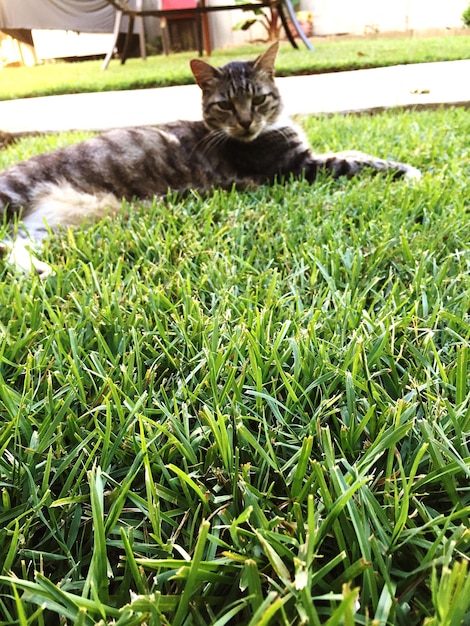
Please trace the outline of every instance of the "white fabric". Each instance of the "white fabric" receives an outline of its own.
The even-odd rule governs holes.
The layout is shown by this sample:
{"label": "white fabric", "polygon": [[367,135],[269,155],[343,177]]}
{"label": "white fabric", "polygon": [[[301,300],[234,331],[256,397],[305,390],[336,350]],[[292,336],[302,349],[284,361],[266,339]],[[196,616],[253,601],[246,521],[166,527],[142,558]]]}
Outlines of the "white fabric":
{"label": "white fabric", "polygon": [[113,32],[115,17],[115,9],[104,0],[0,0],[0,29],[48,29],[71,30],[86,32]]}

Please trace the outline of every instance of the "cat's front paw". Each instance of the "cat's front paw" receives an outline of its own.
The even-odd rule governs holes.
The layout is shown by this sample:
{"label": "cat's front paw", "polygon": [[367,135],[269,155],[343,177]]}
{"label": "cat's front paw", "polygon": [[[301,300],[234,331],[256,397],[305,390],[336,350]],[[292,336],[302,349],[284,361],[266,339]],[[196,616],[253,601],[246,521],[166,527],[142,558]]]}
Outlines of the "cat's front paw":
{"label": "cat's front paw", "polygon": [[420,180],[422,176],[422,174],[420,170],[412,166],[407,165],[405,172],[404,177],[409,180]]}

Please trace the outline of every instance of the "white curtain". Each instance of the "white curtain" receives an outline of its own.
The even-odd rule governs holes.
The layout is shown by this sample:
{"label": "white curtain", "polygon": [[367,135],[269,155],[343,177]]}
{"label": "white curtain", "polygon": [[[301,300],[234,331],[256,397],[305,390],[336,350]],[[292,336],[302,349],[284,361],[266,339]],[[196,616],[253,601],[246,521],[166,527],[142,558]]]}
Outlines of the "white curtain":
{"label": "white curtain", "polygon": [[115,18],[115,9],[104,0],[0,0],[0,29],[49,29],[70,30],[88,32],[112,32]]}

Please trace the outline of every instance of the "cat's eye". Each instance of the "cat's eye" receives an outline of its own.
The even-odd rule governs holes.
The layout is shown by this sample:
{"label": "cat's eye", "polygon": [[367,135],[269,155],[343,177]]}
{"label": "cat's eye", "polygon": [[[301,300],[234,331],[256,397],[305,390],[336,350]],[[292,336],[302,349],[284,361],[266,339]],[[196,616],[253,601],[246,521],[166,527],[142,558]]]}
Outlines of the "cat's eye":
{"label": "cat's eye", "polygon": [[267,96],[265,94],[261,94],[259,95],[253,96],[252,100],[252,104],[256,106],[263,104],[266,100]]}
{"label": "cat's eye", "polygon": [[231,101],[227,100],[228,101],[221,101],[217,102],[217,106],[222,110],[224,111],[228,111],[233,109],[233,105]]}

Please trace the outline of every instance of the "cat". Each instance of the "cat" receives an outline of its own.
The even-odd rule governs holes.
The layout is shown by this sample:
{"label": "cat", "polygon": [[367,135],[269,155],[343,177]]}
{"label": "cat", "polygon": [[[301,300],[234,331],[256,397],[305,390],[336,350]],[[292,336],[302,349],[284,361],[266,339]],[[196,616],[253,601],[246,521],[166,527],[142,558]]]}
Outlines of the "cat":
{"label": "cat", "polygon": [[156,126],[116,129],[52,152],[35,156],[12,166],[0,173],[0,213],[6,213],[7,219],[21,219],[21,225],[12,241],[4,241],[1,245],[9,262],[26,271],[35,271],[45,278],[52,269],[30,252],[30,244],[40,243],[49,231],[93,221],[120,211],[123,198],[144,200],[166,195],[169,190],[180,192],[195,190],[204,193],[215,187],[225,188],[258,186],[301,176],[313,183],[319,170],[326,170],[334,176],[353,176],[365,168],[417,179],[420,174],[417,169],[407,164],[380,159],[357,152],[346,152],[318,155],[312,153],[300,129],[283,114],[283,105],[274,78],[274,66],[279,44],[275,43],[253,61],[233,61],[218,69],[200,59],[191,60],[190,65],[196,82],[202,90],[203,121],[177,121]]}

